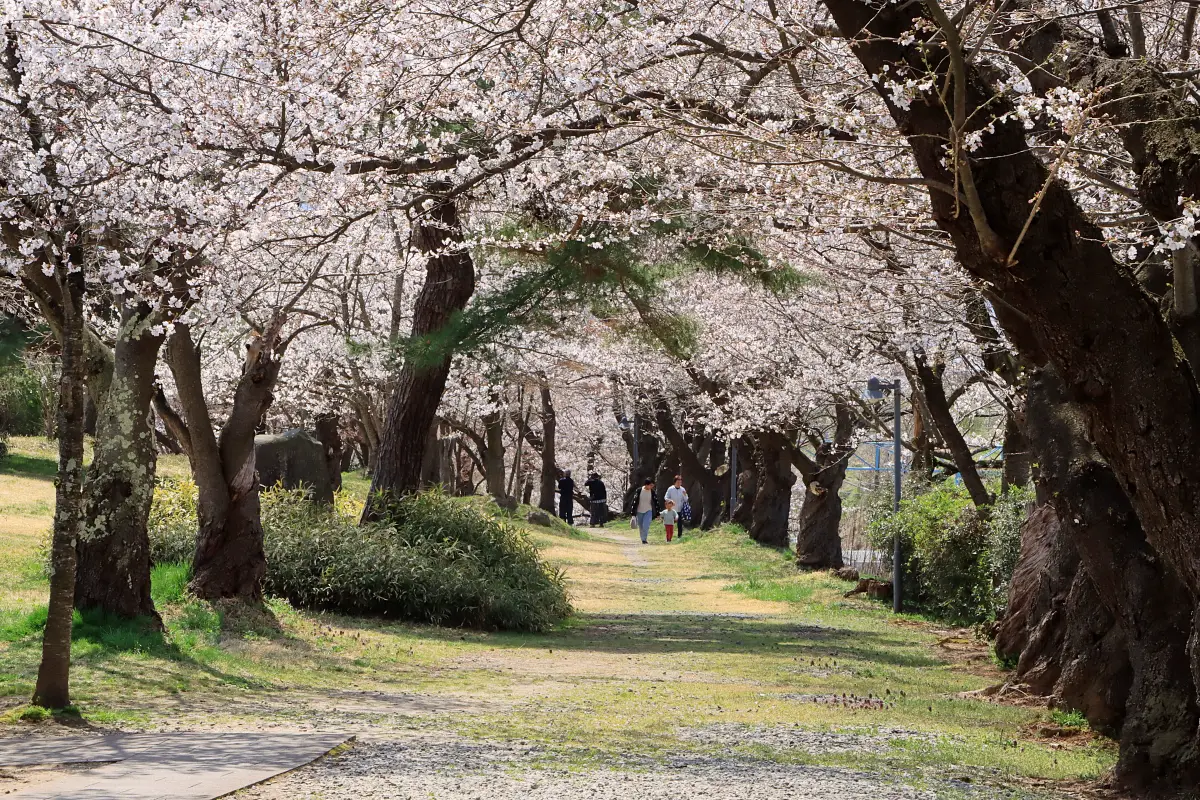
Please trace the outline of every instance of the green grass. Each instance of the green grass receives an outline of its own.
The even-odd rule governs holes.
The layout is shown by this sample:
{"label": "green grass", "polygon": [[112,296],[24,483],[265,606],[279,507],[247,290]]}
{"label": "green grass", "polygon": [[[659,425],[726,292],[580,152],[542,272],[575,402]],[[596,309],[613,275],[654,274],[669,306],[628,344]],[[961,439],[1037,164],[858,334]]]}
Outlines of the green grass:
{"label": "green grass", "polygon": [[[1037,739],[1025,732],[1049,718],[1070,728],[1071,715],[981,701],[965,695],[1002,677],[984,649],[978,662],[953,661],[936,643],[944,633],[916,615],[893,616],[885,605],[862,598],[842,598],[847,585],[824,573],[800,573],[788,553],[758,546],[737,530],[689,531],[683,541],[666,544],[657,526],[650,547],[637,544],[625,518],[600,531],[524,525],[524,508],[515,516],[550,561],[565,568],[577,615],[547,634],[486,633],[304,611],[271,600],[269,624],[239,622],[228,611],[188,597],[186,565],[160,564],[152,575],[152,592],[167,629],[159,634],[142,624],[81,615],[74,641],[74,698],[89,723],[137,729],[165,724],[244,727],[320,723],[341,707],[347,693],[371,692],[380,697],[427,697],[435,708],[467,702],[462,713],[396,715],[366,703],[353,713],[355,728],[384,735],[428,728],[472,737],[537,744],[544,761],[564,768],[639,768],[683,754],[748,757],[878,772],[926,789],[938,798],[965,797],[944,778],[968,774],[975,782],[1021,793],[1029,781],[1093,780],[1114,764],[1115,747],[1101,738],[1074,745]],[[0,595],[0,711],[29,700],[45,616],[27,595]],[[773,727],[853,733],[900,728],[930,737],[919,741],[898,739],[880,751],[818,754],[751,744],[737,730]],[[8,528],[15,550],[0,550],[0,587],[31,579],[47,517],[32,517],[40,527]],[[842,694],[888,698],[884,709],[849,708],[812,699]],[[734,725],[729,743],[703,743],[687,734],[716,725]],[[347,490],[365,493],[365,479],[345,480]],[[12,481],[33,479],[0,474],[0,497]]]}

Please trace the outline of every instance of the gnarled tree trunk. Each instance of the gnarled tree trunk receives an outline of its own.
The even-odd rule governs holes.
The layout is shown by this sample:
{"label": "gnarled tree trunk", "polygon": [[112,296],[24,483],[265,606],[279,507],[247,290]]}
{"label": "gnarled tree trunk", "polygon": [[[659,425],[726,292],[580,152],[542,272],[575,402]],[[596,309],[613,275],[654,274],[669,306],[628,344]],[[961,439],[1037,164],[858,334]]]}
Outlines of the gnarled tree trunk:
{"label": "gnarled tree trunk", "polygon": [[[377,450],[371,489],[363,514],[363,521],[378,519],[386,503],[418,489],[427,434],[439,407],[451,366],[451,357],[447,355],[428,365],[406,360],[388,407],[384,429]],[[426,258],[425,282],[413,306],[412,338],[428,337],[443,328],[454,314],[466,306],[475,289],[474,263],[463,244],[463,231],[454,199],[435,197],[431,208],[415,224],[414,241]]]}
{"label": "gnarled tree trunk", "polygon": [[754,460],[758,479],[749,533],[750,537],[761,544],[777,547],[787,547],[789,543],[788,526],[790,516],[792,488],[796,479],[792,469],[791,444],[783,434],[771,430],[754,434],[755,446]]}
{"label": "gnarled tree trunk", "polygon": [[148,531],[148,517],[154,490],[157,445],[151,424],[151,403],[155,393],[155,367],[163,336],[148,329],[158,316],[152,308],[138,304],[124,309],[114,351],[114,367],[109,387],[100,402],[93,460],[88,470],[85,489],[86,524],[77,548],[75,604],[78,609],[93,608],[127,618],[146,616],[158,619],[150,594],[150,561]]}
{"label": "gnarled tree trunk", "polygon": [[[942,186],[963,186],[967,202],[936,187],[929,191],[934,220],[952,238],[961,263],[1001,305],[1020,317],[1067,386],[1091,439],[1116,478],[1104,491],[1124,492],[1151,548],[1131,534],[1103,544],[1112,550],[1095,558],[1118,564],[1137,558],[1136,568],[1114,576],[1100,564],[1086,566],[1099,594],[1121,605],[1113,612],[1123,626],[1153,613],[1145,633],[1150,639],[1186,637],[1194,626],[1179,626],[1175,612],[1181,604],[1190,612],[1200,593],[1200,478],[1195,471],[1195,454],[1200,451],[1200,391],[1190,364],[1176,355],[1178,346],[1166,319],[1104,245],[1104,235],[1082,212],[1065,186],[1050,175],[1030,146],[1008,99],[999,95],[959,48],[952,24],[936,5],[891,4],[861,0],[823,0],[869,75],[939,72],[926,91],[901,107],[879,83],[880,94],[908,142],[922,178]],[[1181,724],[1194,713],[1194,686],[1186,693],[1178,674],[1181,646],[1176,641],[1153,655],[1133,641],[1128,645],[1135,676],[1130,701],[1140,695],[1149,703],[1141,720],[1125,720],[1116,779],[1134,789],[1150,784],[1196,786],[1195,723],[1186,735]],[[1189,591],[1174,598],[1170,581],[1148,581],[1144,565],[1164,565]],[[972,150],[947,159],[945,145],[977,132],[981,138]],[[1080,509],[1103,523],[1115,506],[1085,505]],[[1075,481],[1101,487],[1102,477],[1086,470]],[[956,114],[946,114],[944,86],[954,91]],[[1195,646],[1193,670],[1200,676],[1200,645]],[[1014,336],[1023,354],[1033,354]]]}
{"label": "gnarled tree trunk", "polygon": [[1094,595],[1106,606],[1124,635],[1132,677],[1119,736],[1121,748],[1118,770],[1126,787],[1148,790],[1161,782],[1187,778],[1193,786],[1200,778],[1200,742],[1197,737],[1200,719],[1188,650],[1192,608],[1185,587],[1151,550],[1130,503],[1112,471],[1098,459],[1088,443],[1080,412],[1068,401],[1058,376],[1046,369],[1030,382],[1026,412],[1029,436],[1038,443],[1042,478],[1047,485],[1060,520],[1095,590]]}
{"label": "gnarled tree trunk", "polygon": [[815,452],[815,459],[809,462],[810,470],[802,470],[805,487],[796,547],[796,567],[811,569],[841,568],[843,564],[840,534],[840,523],[842,512],[840,492],[853,449],[855,418],[845,403],[838,402],[835,408],[835,427],[833,439],[822,443]]}
{"label": "gnarled tree trunk", "polygon": [[218,438],[214,431],[203,388],[200,353],[186,324],[179,324],[168,342],[167,357],[176,383],[183,412],[182,418],[162,403],[155,406],[187,451],[198,492],[199,529],[193,564],[192,592],[202,599],[213,600],[230,598],[249,603],[261,603],[266,566],[259,503],[259,484],[255,465],[254,442],[255,428],[273,399],[273,391],[287,343],[281,336],[287,313],[279,313],[247,346],[247,360],[235,391],[232,408]]}

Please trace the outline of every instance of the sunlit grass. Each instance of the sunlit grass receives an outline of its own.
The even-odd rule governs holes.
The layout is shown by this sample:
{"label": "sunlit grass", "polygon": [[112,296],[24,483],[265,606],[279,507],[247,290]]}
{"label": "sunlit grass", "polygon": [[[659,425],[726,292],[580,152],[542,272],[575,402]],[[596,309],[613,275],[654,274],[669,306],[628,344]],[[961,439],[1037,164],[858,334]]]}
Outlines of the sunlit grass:
{"label": "sunlit grass", "polygon": [[[167,629],[162,634],[137,623],[82,617],[73,648],[75,697],[86,719],[96,724],[145,729],[163,724],[248,725],[326,720],[330,713],[353,713],[357,729],[384,731],[423,725],[475,737],[535,741],[557,766],[638,765],[686,752],[875,770],[934,785],[951,773],[998,785],[1018,779],[1073,780],[1095,778],[1113,763],[1115,751],[1107,742],[1056,748],[1022,734],[1034,722],[1051,720],[1046,710],[994,704],[962,696],[998,680],[994,665],[954,662],[935,645],[944,632],[915,616],[896,617],[880,602],[841,596],[847,586],[826,573],[800,573],[785,552],[759,547],[738,531],[689,532],[683,541],[666,544],[657,525],[650,545],[641,545],[624,519],[601,531],[528,525],[523,507],[513,516],[551,562],[565,568],[577,615],[548,634],[488,633],[315,613],[271,601],[272,623],[233,622],[225,611],[187,596],[187,565],[157,565],[152,592]],[[51,519],[46,513],[0,519],[0,580],[6,588],[0,596],[0,711],[27,702],[36,670],[45,582],[39,555]],[[881,750],[820,754],[741,741],[737,726],[860,733],[886,729],[909,731],[924,738],[897,738]],[[461,710],[436,716],[396,715],[378,703],[347,704],[346,696],[365,691],[389,698],[430,698],[431,705]],[[0,494],[33,503],[32,489],[53,492],[44,475],[0,470]],[[716,725],[733,725],[729,744],[704,743],[689,734]],[[884,707],[867,709],[828,700],[841,695],[884,699]],[[366,478],[347,474],[345,489],[365,498]]]}

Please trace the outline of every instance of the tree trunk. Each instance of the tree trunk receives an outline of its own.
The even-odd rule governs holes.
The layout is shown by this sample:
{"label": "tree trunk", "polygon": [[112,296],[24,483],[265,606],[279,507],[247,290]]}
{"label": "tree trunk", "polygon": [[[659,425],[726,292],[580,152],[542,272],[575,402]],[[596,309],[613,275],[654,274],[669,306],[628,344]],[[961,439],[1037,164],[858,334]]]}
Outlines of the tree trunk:
{"label": "tree trunk", "polygon": [[160,622],[151,598],[148,517],[153,496],[157,445],[152,427],[151,404],[155,394],[155,366],[163,338],[146,330],[155,312],[147,306],[132,306],[124,310],[114,352],[114,367],[109,387],[100,404],[93,460],[88,470],[85,490],[86,526],[77,548],[75,606],[81,609],[94,608],[125,618],[148,616]]}
{"label": "tree trunk", "polygon": [[215,435],[203,389],[200,354],[186,324],[178,324],[167,346],[168,362],[174,376],[184,414],[182,420],[166,409],[168,422],[187,450],[198,492],[199,527],[190,590],[198,597],[208,600],[231,598],[248,603],[260,603],[266,566],[259,506],[259,485],[255,466],[254,430],[270,404],[287,342],[280,337],[286,316],[279,313],[247,346],[247,360],[235,390],[232,408],[219,436]]}
{"label": "tree trunk", "polygon": [[[1001,306],[1023,321],[1066,385],[1101,456],[1116,475],[1105,491],[1124,492],[1153,551],[1130,535],[1105,544],[1124,556],[1144,554],[1178,575],[1191,594],[1165,605],[1171,582],[1148,581],[1142,564],[1119,575],[1087,567],[1100,595],[1126,607],[1114,610],[1123,626],[1145,613],[1149,638],[1187,636],[1176,620],[1179,606],[1194,608],[1200,591],[1200,481],[1193,466],[1200,447],[1200,394],[1189,362],[1178,357],[1175,337],[1154,303],[1105,247],[1103,232],[1084,215],[1064,185],[1053,177],[1031,148],[1007,98],[997,95],[978,70],[929,31],[938,30],[934,6],[882,4],[860,0],[823,0],[869,75],[939,72],[924,93],[902,107],[878,87],[909,144],[921,176],[943,186],[970,186],[965,210],[954,194],[931,188],[931,205],[936,223],[951,236],[961,263]],[[1129,648],[1136,679],[1130,693],[1152,700],[1142,720],[1124,725],[1141,734],[1122,734],[1122,753],[1115,776],[1118,783],[1135,788],[1156,780],[1166,785],[1195,786],[1195,732],[1183,734],[1180,724],[1193,713],[1194,703],[1185,697],[1178,677],[1180,644],[1174,642],[1153,656],[1133,641]],[[952,62],[960,76],[956,90],[964,126],[956,132],[939,91],[955,83],[949,74]],[[978,130],[982,138],[969,156],[947,157],[945,145]],[[1100,476],[1084,471],[1075,481],[1102,487]],[[1112,508],[1085,504],[1085,513],[1109,515]],[[1156,744],[1144,748],[1142,735],[1157,728]],[[1110,595],[1103,586],[1109,577],[1121,581]],[[1200,676],[1200,644],[1196,644],[1193,670]],[[1023,354],[1035,354],[1018,342]]]}
{"label": "tree trunk", "polygon": [[1188,650],[1192,609],[1185,587],[1151,550],[1132,507],[1112,470],[1098,461],[1086,439],[1086,432],[1078,410],[1067,401],[1061,381],[1048,369],[1030,381],[1026,412],[1031,440],[1037,441],[1042,480],[1046,482],[1060,520],[1095,588],[1095,594],[1115,618],[1125,638],[1132,676],[1120,737],[1120,754],[1117,771],[1124,788],[1145,791],[1165,781],[1186,780],[1190,786],[1200,780],[1200,752],[1197,732],[1200,719]]}
{"label": "tree trunk", "polygon": [[340,433],[340,419],[337,414],[329,413],[324,413],[317,416],[315,423],[315,437],[321,442],[324,449],[326,464],[332,487],[335,492],[342,489],[342,468],[343,443]]}
{"label": "tree trunk", "polygon": [[51,552],[50,595],[40,663],[32,703],[46,708],[61,709],[70,705],[70,665],[76,558],[76,547],[84,526],[83,490],[84,406],[86,401],[84,335],[84,278],[82,270],[83,248],[70,248],[71,261],[80,265],[75,272],[68,272],[66,265],[58,264],[54,274],[61,290],[62,320],[58,418],[59,461],[56,485],[56,501]]}
{"label": "tree trunk", "polygon": [[[364,522],[379,519],[386,503],[418,489],[427,433],[435,418],[451,367],[451,357],[447,355],[431,365],[416,363],[413,358],[406,359],[394,393],[390,399],[383,433],[379,443],[371,489],[363,514]],[[416,224],[412,238],[426,258],[426,278],[413,309],[412,336],[414,340],[430,337],[444,327],[455,313],[464,309],[475,289],[474,263],[463,245],[463,231],[454,199],[435,198],[431,209]]]}
{"label": "tree trunk", "polygon": [[554,516],[557,512],[554,500],[557,482],[556,445],[556,414],[549,385],[543,381],[540,388],[542,433],[541,466],[538,507]]}
{"label": "tree trunk", "polygon": [[801,510],[796,549],[796,562],[798,567],[810,569],[837,569],[843,566],[840,532],[842,508],[840,490],[844,481],[849,460],[854,451],[853,440],[855,420],[848,407],[839,402],[835,408],[836,422],[833,440],[822,443],[815,453],[815,471],[804,476],[806,489]]}
{"label": "tree trunk", "polygon": [[488,493],[497,500],[507,497],[506,483],[504,432],[504,413],[502,405],[503,402],[497,391],[492,391],[489,401],[498,408],[483,417],[485,446],[482,455],[484,461],[483,465]]}
{"label": "tree trunk", "polygon": [[911,470],[921,481],[927,482],[931,481],[935,464],[933,452],[933,445],[929,430],[926,424],[927,413],[924,409],[919,397],[912,402],[913,426],[913,450]]}
{"label": "tree trunk", "polygon": [[738,451],[744,462],[739,459],[738,472],[736,479],[736,494],[737,502],[731,513],[731,522],[749,530],[754,517],[753,511],[755,498],[758,491],[758,474],[756,463],[755,451],[750,437],[746,437],[738,441]]}
{"label": "tree trunk", "polygon": [[1032,471],[1032,460],[1028,442],[1020,425],[1017,412],[1011,409],[1006,416],[1004,440],[1004,454],[1001,492],[1006,492],[1008,488],[1025,486],[1030,482]]}
{"label": "tree trunk", "polygon": [[758,481],[749,534],[752,539],[761,544],[777,547],[787,547],[789,543],[788,526],[791,507],[792,488],[795,482],[790,451],[791,444],[780,432],[766,431],[754,434],[755,444],[754,457]]}
{"label": "tree trunk", "polygon": [[943,376],[944,365],[937,363],[931,365],[920,348],[914,348],[915,371],[921,388],[923,404],[929,412],[941,438],[948,448],[970,496],[977,507],[991,505],[992,499],[983,483],[970,448],[958,427],[945,391]]}
{"label": "tree trunk", "polygon": [[[671,445],[674,463],[666,463],[671,469],[659,476],[659,487],[672,485],[676,466],[686,485],[700,484],[702,497],[706,500],[717,497],[724,482],[700,460],[699,456],[692,448],[684,435],[676,426],[665,398],[659,397],[655,404],[656,420],[659,428]],[[706,521],[702,511],[710,504],[703,501],[699,510],[702,529],[709,529],[715,524],[715,520],[709,522],[708,526],[703,525]],[[698,511],[693,507],[693,515]]]}

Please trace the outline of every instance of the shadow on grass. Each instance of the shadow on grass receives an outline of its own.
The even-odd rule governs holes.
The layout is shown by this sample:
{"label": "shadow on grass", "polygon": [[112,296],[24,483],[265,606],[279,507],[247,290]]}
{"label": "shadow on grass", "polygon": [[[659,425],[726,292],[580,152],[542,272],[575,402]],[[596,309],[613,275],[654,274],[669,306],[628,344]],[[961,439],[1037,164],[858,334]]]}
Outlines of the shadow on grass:
{"label": "shadow on grass", "polygon": [[507,632],[485,633],[471,630],[412,625],[393,620],[330,616],[330,620],[343,628],[395,632],[420,639],[448,642],[468,640],[508,647],[632,655],[650,655],[687,653],[708,654],[782,654],[809,659],[840,658],[900,667],[938,667],[946,663],[931,656],[923,644],[904,637],[902,631],[895,634],[819,626],[736,615],[660,614],[579,614],[563,628],[546,634],[528,634]]}
{"label": "shadow on grass", "polygon": [[57,473],[57,462],[53,459],[27,456],[11,453],[0,460],[0,474],[6,474],[21,477],[53,480]]}
{"label": "shadow on grass", "polygon": [[[212,632],[221,624],[214,613],[185,615],[183,627],[169,639],[151,618],[143,617],[128,619],[95,610],[76,610],[74,614],[72,633],[72,658],[75,663],[87,665],[92,670],[143,685],[153,682],[148,665],[144,661],[131,663],[117,661],[117,657],[131,654],[181,664],[205,674],[222,683],[248,689],[269,689],[271,684],[222,671],[192,653],[193,648],[183,648],[173,639],[180,638],[194,641]],[[0,625],[0,642],[9,642],[11,651],[24,651],[36,661],[47,616],[46,608],[40,608]]]}

